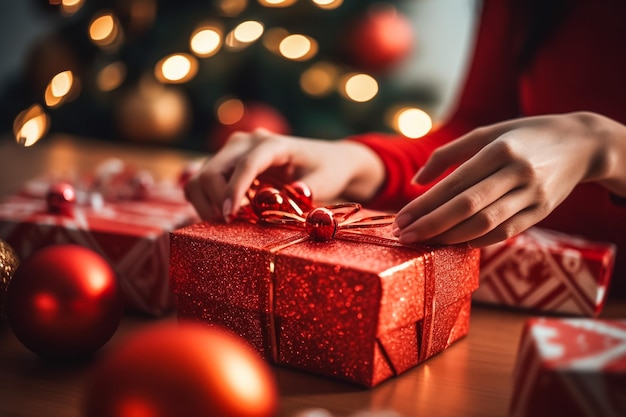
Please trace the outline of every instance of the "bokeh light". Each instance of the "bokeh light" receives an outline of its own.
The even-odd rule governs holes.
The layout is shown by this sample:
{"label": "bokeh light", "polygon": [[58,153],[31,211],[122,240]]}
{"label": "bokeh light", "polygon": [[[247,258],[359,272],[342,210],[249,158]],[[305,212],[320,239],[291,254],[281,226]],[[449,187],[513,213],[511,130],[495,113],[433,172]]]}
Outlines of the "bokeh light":
{"label": "bokeh light", "polygon": [[300,34],[292,34],[284,38],[279,45],[279,50],[282,56],[291,60],[302,61],[307,60],[316,55],[318,49],[317,42],[310,37]]}
{"label": "bokeh light", "polygon": [[321,97],[329,95],[335,88],[339,71],[336,66],[328,62],[318,62],[303,72],[300,78],[300,85],[303,91],[309,95],[315,97]]}
{"label": "bokeh light", "polygon": [[272,7],[277,8],[286,7],[290,6],[296,2],[298,0],[258,0],[259,4],[266,7]]}
{"label": "bokeh light", "polygon": [[216,109],[216,115],[219,122],[224,125],[231,125],[236,123],[242,119],[245,113],[245,107],[242,101],[236,98],[228,97],[230,98],[225,98],[218,102]]}
{"label": "bokeh light", "polygon": [[233,33],[236,40],[243,43],[250,43],[255,41],[261,37],[263,33],[264,29],[263,25],[257,21],[245,21],[240,24],[234,29]]}
{"label": "bokeh light", "polygon": [[377,81],[372,76],[361,73],[349,74],[344,77],[341,92],[346,98],[356,102],[366,102],[374,98],[378,93],[379,89]]}
{"label": "bokeh light", "polygon": [[330,10],[338,8],[342,3],[343,5],[343,0],[312,0],[313,3],[319,7],[323,9]]}
{"label": "bokeh light", "polygon": [[192,35],[190,39],[190,49],[197,56],[205,58],[215,55],[221,47],[223,39],[222,34],[222,30],[216,25],[204,25],[204,26],[196,30]]}
{"label": "bokeh light", "polygon": [[16,115],[13,126],[13,132],[17,143],[25,147],[30,147],[39,141],[48,131],[50,123],[49,117],[41,106],[36,104]]}
{"label": "bokeh light", "polygon": [[114,14],[109,12],[102,12],[94,17],[90,23],[88,33],[89,33],[89,37],[94,44],[100,47],[107,48],[112,48],[117,47],[121,43],[122,35],[121,25],[120,25],[118,20]]}
{"label": "bokeh light", "polygon": [[60,5],[61,9],[61,13],[66,16],[70,16],[74,14],[80,10],[84,4],[84,0],[62,0]]}
{"label": "bokeh light", "polygon": [[55,75],[47,86],[44,95],[44,99],[47,106],[52,108],[57,107],[70,95],[74,86],[74,77],[71,71],[67,70]]}
{"label": "bokeh light", "polygon": [[408,138],[414,139],[422,137],[431,131],[433,125],[431,116],[421,109],[413,107],[405,107],[395,111],[392,120],[392,128]]}
{"label": "bokeh light", "polygon": [[97,76],[96,83],[99,90],[104,92],[113,90],[119,87],[123,82],[125,80],[127,71],[126,66],[122,61],[118,61],[109,64],[100,70]]}
{"label": "bokeh light", "polygon": [[56,97],[62,97],[67,95],[70,91],[72,87],[74,78],[71,71],[64,71],[54,76],[50,83],[51,91],[52,95]]}
{"label": "bokeh light", "polygon": [[226,36],[224,41],[225,45],[232,49],[240,49],[257,40],[264,34],[264,28],[263,24],[257,21],[250,20],[241,23],[238,25]]}
{"label": "bokeh light", "polygon": [[218,8],[224,15],[229,16],[236,16],[243,12],[246,8],[248,4],[248,0],[221,0],[218,4]]}
{"label": "bokeh light", "polygon": [[285,28],[279,27],[273,27],[265,31],[262,41],[264,46],[270,51],[276,54],[280,54],[280,49],[279,51],[281,41],[289,35],[289,32]]}
{"label": "bokeh light", "polygon": [[165,57],[158,62],[155,68],[155,77],[160,81],[164,83],[184,83],[194,78],[198,70],[198,62],[193,56],[183,53],[176,53]]}

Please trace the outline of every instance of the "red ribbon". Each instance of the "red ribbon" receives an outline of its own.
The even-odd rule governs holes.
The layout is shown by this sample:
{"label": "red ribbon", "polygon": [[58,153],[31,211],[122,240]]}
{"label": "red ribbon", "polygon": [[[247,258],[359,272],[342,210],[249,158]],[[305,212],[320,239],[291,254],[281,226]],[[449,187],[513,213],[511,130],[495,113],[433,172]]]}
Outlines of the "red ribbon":
{"label": "red ribbon", "polygon": [[[301,183],[286,185],[262,183],[256,179],[247,194],[249,203],[244,206],[237,217],[253,223],[259,222],[296,228],[307,233],[298,234],[284,241],[272,244],[266,249],[273,255],[269,265],[270,275],[268,285],[268,307],[266,340],[269,344],[269,353],[274,363],[279,363],[278,345],[274,306],[275,291],[274,284],[274,258],[280,250],[310,238],[319,241],[326,241],[335,237],[339,230],[366,229],[387,226],[393,222],[395,215],[380,215],[358,218],[352,217],[361,210],[362,206],[357,203],[343,203],[320,207],[313,207],[311,194],[307,186]],[[417,336],[420,347],[419,358],[426,355],[430,347],[434,323],[425,321],[428,316],[433,321],[435,304],[434,295],[434,274],[432,265],[434,253],[431,249],[423,252],[425,297],[423,321],[421,331]],[[341,239],[398,247],[403,246],[396,240],[383,237],[357,233],[343,233]],[[390,367],[396,371],[391,362]]]}
{"label": "red ribbon", "polygon": [[300,182],[284,185],[265,183],[255,180],[247,195],[249,202],[238,216],[252,222],[261,222],[286,226],[305,230],[309,236],[318,241],[326,241],[334,238],[339,230],[350,229],[383,227],[392,223],[395,217],[394,215],[379,215],[360,218],[352,217],[363,208],[360,203],[343,203],[319,207],[312,206],[312,194],[306,185]]}

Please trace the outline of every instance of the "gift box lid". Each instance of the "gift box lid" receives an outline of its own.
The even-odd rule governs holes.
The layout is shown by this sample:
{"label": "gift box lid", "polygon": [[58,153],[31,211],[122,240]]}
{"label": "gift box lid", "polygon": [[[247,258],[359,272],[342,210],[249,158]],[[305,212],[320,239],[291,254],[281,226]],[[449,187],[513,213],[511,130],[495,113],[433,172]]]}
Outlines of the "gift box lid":
{"label": "gift box lid", "polygon": [[[193,266],[196,270],[183,270],[191,267],[186,263],[176,261],[176,256],[184,256],[176,251],[172,253],[172,269],[176,278],[171,285],[175,293],[188,276],[204,276],[210,279],[223,273],[233,280],[246,280],[254,290],[244,296],[235,290],[228,295],[228,284],[203,295],[228,300],[238,308],[249,309],[265,308],[264,302],[259,299],[265,291],[261,288],[271,282],[274,291],[287,293],[309,291],[305,299],[315,303],[314,292],[306,289],[310,286],[325,286],[345,292],[338,299],[339,303],[361,303],[364,314],[378,311],[375,325],[379,335],[422,319],[437,305],[451,304],[477,289],[479,252],[463,246],[403,246],[391,233],[391,227],[338,232],[335,239],[323,242],[315,241],[305,234],[291,228],[237,221],[227,224],[218,221],[197,223],[172,232],[173,247],[177,247],[180,240],[185,240],[190,246],[182,245],[187,249],[203,251],[202,263]],[[294,309],[279,304],[273,314],[293,314]],[[331,280],[346,280],[343,285],[326,285]],[[320,293],[315,296],[330,296]]]}

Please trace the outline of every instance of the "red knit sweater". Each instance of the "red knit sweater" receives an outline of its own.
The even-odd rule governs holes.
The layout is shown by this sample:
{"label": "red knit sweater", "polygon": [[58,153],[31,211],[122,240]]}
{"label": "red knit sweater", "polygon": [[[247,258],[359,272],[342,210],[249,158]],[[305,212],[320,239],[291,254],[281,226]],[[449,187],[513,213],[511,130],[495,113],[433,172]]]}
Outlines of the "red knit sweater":
{"label": "red knit sweater", "polygon": [[[585,110],[601,113],[626,125],[626,26],[623,21],[626,14],[626,0],[570,0],[575,3],[558,28],[537,51],[532,62],[521,71],[516,50],[511,44],[511,30],[519,21],[514,21],[513,6],[517,0],[484,0],[479,28],[476,36],[474,52],[456,108],[447,122],[424,138],[415,140],[373,133],[353,138],[372,148],[386,165],[387,175],[385,184],[368,206],[380,209],[398,209],[422,192],[424,188],[410,184],[410,180],[435,148],[458,137],[476,127],[518,117]],[[607,190],[597,185],[589,183],[580,185],[540,226],[585,236],[590,239],[615,242],[619,247],[611,294],[626,296],[626,206],[614,205]]]}

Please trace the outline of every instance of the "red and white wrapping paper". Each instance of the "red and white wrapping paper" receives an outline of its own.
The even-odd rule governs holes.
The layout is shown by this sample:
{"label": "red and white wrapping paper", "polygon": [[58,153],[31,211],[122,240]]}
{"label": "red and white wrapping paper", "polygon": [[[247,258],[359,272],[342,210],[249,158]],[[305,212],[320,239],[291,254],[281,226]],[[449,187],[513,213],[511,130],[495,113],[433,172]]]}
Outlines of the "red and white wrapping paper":
{"label": "red and white wrapping paper", "polygon": [[535,318],[528,321],[524,327],[514,373],[514,386],[510,410],[510,417],[552,417],[556,416],[579,417],[626,417],[626,320],[609,320],[585,318]]}
{"label": "red and white wrapping paper", "polygon": [[481,254],[480,288],[472,295],[474,301],[539,311],[586,316],[596,316],[604,306],[613,268],[616,250],[615,244],[603,242],[596,242],[550,230],[534,227],[511,239],[483,248]]}
{"label": "red and white wrapping paper", "polygon": [[0,237],[8,242],[23,259],[42,247],[55,244],[74,243],[93,249],[102,256],[114,269],[118,277],[128,310],[158,316],[172,309],[174,300],[169,287],[169,235],[170,231],[197,221],[197,216],[192,206],[186,202],[180,187],[173,183],[155,184],[151,189],[151,194],[145,198],[113,201],[101,200],[96,204],[76,204],[70,213],[63,214],[51,213],[45,198],[45,191],[52,185],[47,180],[37,180],[26,184],[23,192],[4,198],[0,203]]}

